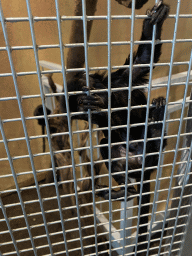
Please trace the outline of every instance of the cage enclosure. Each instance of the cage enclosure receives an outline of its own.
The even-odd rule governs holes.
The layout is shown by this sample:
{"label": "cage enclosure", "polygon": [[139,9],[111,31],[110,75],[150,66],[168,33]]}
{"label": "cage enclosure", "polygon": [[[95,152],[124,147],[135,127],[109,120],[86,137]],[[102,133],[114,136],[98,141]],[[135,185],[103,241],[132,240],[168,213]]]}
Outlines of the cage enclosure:
{"label": "cage enclosure", "polygon": [[0,0],[0,53],[1,57],[0,74],[0,231],[0,255],[138,255],[182,255],[183,248],[191,215],[191,176],[192,96],[191,92],[192,76],[192,5],[186,0],[171,1],[113,0],[74,0],[68,1],[54,0],[31,1],[27,0]]}

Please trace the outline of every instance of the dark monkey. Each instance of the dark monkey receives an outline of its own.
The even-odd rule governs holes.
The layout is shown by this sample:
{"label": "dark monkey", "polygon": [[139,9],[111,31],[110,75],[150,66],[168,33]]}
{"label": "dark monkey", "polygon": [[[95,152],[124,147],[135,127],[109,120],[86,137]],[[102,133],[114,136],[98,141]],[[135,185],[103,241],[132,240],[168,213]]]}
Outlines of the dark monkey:
{"label": "dark monkey", "polygon": [[[86,111],[90,109],[95,112],[91,114],[92,122],[96,124],[101,128],[107,127],[103,131],[104,137],[101,141],[101,144],[108,144],[108,112],[100,112],[99,109],[108,109],[108,92],[91,92],[90,96],[86,94],[87,90],[85,78],[85,75],[79,74],[73,80],[68,83],[68,91],[84,91],[83,94],[69,96],[69,104],[71,112]],[[154,6],[149,14],[149,18],[144,20],[141,40],[152,40],[153,25],[156,24],[156,40],[161,39],[161,32],[163,23],[167,16],[170,8],[161,1]],[[144,138],[144,133],[145,129],[144,125],[137,125],[139,126],[130,128],[130,135],[129,156],[140,155],[143,153],[143,142],[137,142],[131,143],[132,140],[140,140]],[[141,216],[149,213],[149,205],[144,205],[150,203],[150,194],[142,195],[141,202],[142,206],[141,211],[139,234],[138,243],[146,241],[147,231],[148,216]],[[127,87],[129,79],[129,69],[121,69],[111,74],[111,87],[116,88]],[[164,116],[164,108],[165,100],[162,96],[152,101],[153,106],[150,110],[149,115],[149,119],[153,121],[162,121]],[[151,56],[151,44],[140,44],[134,57],[133,64],[149,64]],[[121,90],[111,93],[111,108],[127,107],[128,103],[128,90]],[[125,160],[119,160],[111,162],[111,172],[116,174],[113,177],[119,185],[125,183],[125,175],[121,173],[125,170]],[[146,83],[146,76],[149,71],[149,67],[133,67],[132,76],[132,87]],[[108,85],[108,78],[96,73],[90,76],[90,90],[107,89]],[[142,157],[136,157],[129,160],[129,172],[128,176],[135,178],[138,183],[141,179],[141,171],[132,171],[142,167]],[[127,124],[127,110],[119,110],[111,113],[111,126],[119,126]],[[146,113],[146,107],[131,110],[130,124],[145,123]],[[147,103],[146,97],[142,90],[134,89],[131,93],[131,106],[146,105]],[[126,141],[127,128],[111,129],[111,143]],[[149,124],[147,134],[148,138],[160,137],[162,130],[162,123]],[[126,149],[124,144],[112,146],[111,151],[112,158],[116,158],[125,156]],[[160,146],[160,140],[156,140],[148,141],[146,147],[146,153],[150,153],[159,152]],[[150,175],[153,170],[149,169],[144,171],[144,183],[142,193],[150,192],[150,182],[145,182],[150,180]],[[158,154],[151,156],[147,156],[145,160],[145,168],[157,165],[158,161]],[[125,196],[125,186],[118,191],[111,190],[111,195],[114,200]],[[155,48],[154,60],[155,64],[159,60],[161,53],[161,44],[157,44]],[[108,147],[101,147],[100,150],[103,159],[108,159]],[[107,199],[109,196],[109,190],[105,188],[97,194]],[[74,118],[87,120],[87,114],[82,114],[74,117]],[[146,249],[147,243],[138,245],[137,251]],[[65,98],[61,97],[61,104],[62,110],[65,111]],[[128,196],[133,192],[133,188],[128,188]],[[125,65],[129,65],[129,58],[125,61]],[[137,191],[140,192],[140,183],[137,187]],[[166,142],[163,143],[165,147]],[[138,197],[138,204],[140,199]],[[108,163],[106,165],[108,169]],[[141,255],[139,252],[137,255]]]}
{"label": "dark monkey", "polygon": [[[69,106],[71,112],[87,111],[89,109],[94,112],[91,114],[92,122],[96,124],[101,128],[107,128],[103,130],[104,138],[99,142],[103,145],[108,143],[108,112],[99,110],[108,108],[108,95],[107,91],[99,92],[94,92],[94,90],[104,89],[108,89],[108,77],[97,73],[89,76],[91,93],[87,96],[87,91],[85,74],[79,73],[74,79],[68,82],[68,91],[71,92],[83,91],[79,94],[73,94],[69,96]],[[133,67],[132,74],[132,83],[133,89],[131,93],[131,106],[140,106],[131,110],[130,115],[130,124],[138,124],[138,126],[130,128],[130,138],[128,167],[129,171],[128,176],[136,179],[138,183],[137,188],[138,193],[140,190],[141,172],[142,160],[141,156],[143,152],[143,142],[141,141],[144,137],[145,127],[144,125],[146,117],[146,107],[140,107],[147,104],[146,96],[142,90],[133,88],[147,82],[146,76],[149,72],[149,67]],[[155,168],[158,162],[158,154],[160,147],[160,139],[155,139],[147,142],[146,147],[146,153],[158,153],[146,156],[145,163],[144,180],[142,194],[145,193],[141,198],[138,198],[138,204],[141,199],[141,205],[139,234],[137,251],[146,250],[147,246],[147,229],[148,219],[150,195],[146,193],[150,191],[150,175]],[[148,13],[148,18],[144,20],[141,41],[152,40],[153,25],[156,24],[156,40],[161,39],[162,26],[169,13],[169,7],[160,1]],[[162,123],[157,121],[162,121],[164,116],[164,110],[165,100],[162,96],[153,100],[149,113],[149,123],[147,133],[147,138],[161,137],[162,129]],[[112,158],[125,157],[126,147],[127,127],[125,128],[117,128],[111,130],[111,143],[123,142],[122,144],[112,146],[111,151]],[[116,71],[111,74],[111,85],[112,89],[117,88],[128,87],[129,75],[129,68],[124,68]],[[151,44],[140,44],[133,60],[133,64],[149,64],[151,56]],[[114,108],[128,107],[128,90],[111,91],[111,107]],[[111,166],[111,170],[113,177],[119,185],[125,184],[125,174],[121,174],[125,171],[125,160],[120,160],[112,161]],[[127,109],[111,111],[111,126],[121,126],[127,124]],[[125,187],[121,186],[119,191],[111,190],[111,196],[113,199],[122,200],[125,195]],[[157,63],[160,57],[162,44],[157,43],[155,47],[154,62]],[[103,189],[97,194],[107,199],[109,198],[109,188],[102,186],[98,187]],[[102,146],[100,150],[103,159],[108,159],[108,147]],[[86,112],[72,117],[75,119],[89,120]],[[60,97],[61,111],[66,112],[65,96]],[[128,201],[130,195],[135,193],[133,186],[127,188]],[[124,65],[129,65],[130,61],[128,56]],[[164,147],[167,142],[164,139]],[[137,256],[143,254],[138,252]],[[108,169],[108,161],[106,165]],[[150,124],[151,120],[154,123]],[[154,168],[147,169],[154,166]],[[135,169],[141,169],[136,171]]]}

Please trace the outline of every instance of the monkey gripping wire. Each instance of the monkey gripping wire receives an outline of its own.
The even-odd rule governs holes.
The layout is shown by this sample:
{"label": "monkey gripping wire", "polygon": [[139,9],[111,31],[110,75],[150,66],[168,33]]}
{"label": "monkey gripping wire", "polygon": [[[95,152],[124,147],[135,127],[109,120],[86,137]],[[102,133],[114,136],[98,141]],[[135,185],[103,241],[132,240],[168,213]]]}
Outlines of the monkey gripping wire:
{"label": "monkey gripping wire", "polygon": [[[181,119],[178,133],[177,142],[175,152],[174,160],[175,160],[173,163],[172,173],[174,173],[175,164],[177,155],[179,146],[181,130],[182,128],[184,114],[185,108],[185,104],[188,90],[190,73],[192,66],[192,49],[191,52],[189,63],[188,72],[186,83],[184,96],[183,100],[182,105]],[[192,140],[191,143],[189,151],[188,158],[184,175],[184,180],[182,186],[182,187],[179,204],[178,207],[177,212],[174,229],[173,230],[173,235],[171,241],[169,253],[168,255],[170,255],[175,235],[174,237],[174,235],[176,230],[179,213],[182,201],[182,200],[184,189],[186,182],[188,171],[190,164],[191,155],[192,145]],[[172,181],[170,184],[171,185]]]}
{"label": "monkey gripping wire", "polygon": [[107,19],[108,33],[107,37],[108,49],[108,157],[109,163],[108,161],[109,180],[109,254],[111,254],[112,244],[111,245],[112,235],[112,227],[111,229],[112,223],[112,205],[111,196],[112,182],[111,163],[112,163],[111,158],[111,20],[111,0],[108,0],[107,3]]}
{"label": "monkey gripping wire", "polygon": [[[109,219],[107,223],[109,227],[108,231],[106,232],[109,237],[109,255],[116,249],[112,248],[113,240],[113,231],[112,227],[113,221],[113,215],[118,209],[113,209],[111,197],[112,180],[111,165],[111,130],[116,127],[111,127],[111,85],[111,71],[118,68],[124,68],[121,66],[111,66],[111,47],[118,45],[126,45],[130,44],[130,54],[128,99],[129,99],[127,111],[128,113],[127,120],[128,128],[130,124],[131,98],[131,93],[133,61],[133,46],[142,43],[139,41],[134,41],[134,27],[135,19],[142,19],[147,16],[141,15],[135,15],[135,0],[132,1],[132,10],[131,15],[111,15],[111,0],[107,0],[107,15],[99,16],[86,16],[86,1],[82,0],[82,5],[83,15],[78,17],[70,16],[60,16],[59,0],[55,0],[56,13],[56,17],[33,17],[31,11],[30,0],[26,0],[27,5],[28,17],[24,17],[16,18],[12,17],[4,18],[0,0],[0,19],[6,46],[0,47],[0,51],[6,51],[8,55],[11,71],[10,73],[0,74],[0,77],[13,77],[14,87],[15,85],[16,96],[0,98],[0,101],[4,101],[17,100],[19,107],[20,117],[16,118],[0,120],[0,128],[2,136],[1,143],[4,143],[7,157],[4,159],[9,161],[11,173],[1,176],[8,178],[13,177],[16,188],[3,191],[2,194],[6,192],[17,192],[19,200],[15,205],[21,206],[26,226],[21,229],[28,231],[28,236],[25,240],[31,242],[30,246],[27,250],[33,251],[34,255],[37,256],[39,247],[35,247],[35,239],[32,234],[31,229],[34,227],[29,225],[27,212],[24,206],[32,201],[23,202],[21,192],[33,188],[37,189],[38,198],[36,201],[40,203],[40,210],[37,214],[41,213],[44,221],[39,226],[45,227],[45,234],[42,236],[47,239],[47,244],[43,246],[49,247],[49,255],[54,255],[53,246],[50,239],[52,235],[48,229],[50,223],[47,223],[43,202],[50,198],[42,198],[40,191],[40,187],[47,187],[51,184],[42,185],[38,186],[37,174],[48,170],[53,172],[54,182],[55,189],[60,218],[59,222],[62,227],[62,241],[65,245],[65,255],[69,256],[69,252],[67,246],[68,242],[66,238],[65,223],[63,216],[63,210],[61,206],[61,198],[66,198],[59,195],[56,171],[60,169],[55,169],[54,154],[51,144],[51,138],[45,104],[45,97],[53,97],[44,94],[42,83],[42,74],[46,74],[51,72],[46,70],[40,71],[38,51],[45,49],[60,49],[60,53],[62,68],[50,71],[56,73],[62,73],[64,85],[64,90],[67,112],[67,118],[69,126],[69,136],[71,151],[72,165],[63,167],[65,168],[71,167],[73,172],[74,192],[76,202],[79,238],[80,244],[81,255],[84,255],[83,237],[80,217],[76,175],[75,171],[77,166],[83,166],[83,164],[75,164],[74,152],[80,150],[73,147],[73,136],[72,129],[70,124],[72,115],[69,110],[68,95],[66,77],[66,72],[73,72],[78,70],[76,69],[66,69],[64,58],[64,47],[62,39],[61,21],[82,20],[84,33],[84,43],[70,44],[65,44],[65,48],[76,47],[84,47],[85,53],[85,68],[79,69],[79,71],[86,71],[86,83],[89,88],[89,72],[97,70],[108,70],[108,138],[109,184]],[[167,88],[165,113],[164,117],[156,179],[152,181],[156,182],[152,207],[152,211],[151,220],[149,228],[148,241],[146,256],[152,251],[150,247],[152,232],[152,226],[154,222],[156,212],[155,207],[158,201],[157,193],[159,189],[161,161],[163,153],[163,141],[166,121],[166,114],[168,111],[168,100],[172,77],[172,70],[173,66],[182,65],[188,65],[187,81],[185,84],[185,93],[182,104],[181,117],[179,129],[178,134],[170,136],[165,138],[177,138],[176,146],[170,181],[161,237],[158,254],[159,256],[162,245],[167,213],[169,211],[168,206],[173,178],[173,172],[176,166],[176,160],[179,148],[180,137],[186,135],[181,133],[182,122],[184,119],[184,109],[186,105],[186,95],[189,82],[189,73],[191,69],[192,53],[189,61],[173,62],[175,46],[175,43],[192,42],[192,39],[176,39],[178,23],[179,18],[192,18],[192,15],[179,14],[181,0],[177,2],[176,15],[172,14],[168,17],[175,20],[175,26],[173,40],[161,40],[162,43],[172,43],[172,49],[170,63],[161,63],[153,64],[154,40],[154,29],[153,34],[151,55],[147,105],[144,141],[142,170],[144,172],[147,134],[147,127],[149,108],[149,103],[151,88],[152,68],[156,66],[169,66],[169,74]],[[31,148],[30,141],[39,137],[37,136],[28,136],[26,124],[26,120],[34,120],[35,117],[24,116],[21,99],[41,98],[46,126],[47,131],[47,135],[42,136],[48,138],[49,152],[33,154]],[[32,40],[32,46],[10,46],[9,41],[6,24],[11,22],[28,22],[30,27]],[[57,22],[59,43],[54,45],[36,45],[34,26],[34,22],[47,21]],[[17,72],[16,74],[12,57],[12,50],[33,50],[36,63],[36,70],[28,72]],[[29,187],[20,188],[18,183],[17,176],[13,163],[15,159],[29,158],[35,181],[35,185]],[[88,43],[87,38],[87,29],[86,24],[88,19],[93,20],[107,20],[108,27],[108,37],[107,42]],[[131,19],[131,38],[130,42],[111,42],[111,20]],[[101,146],[93,146],[92,141],[92,133],[100,129],[92,129],[91,124],[91,110],[88,111],[90,145],[85,148],[90,151],[91,161],[90,160],[91,169],[93,208],[95,245],[96,249],[95,255],[101,255],[98,251],[97,232],[94,179],[94,170],[93,149]],[[108,67],[88,67],[88,48],[96,46],[108,46]],[[21,96],[19,92],[17,77],[29,76],[37,74],[40,88],[40,95],[25,95]],[[6,139],[3,124],[14,121],[22,121],[24,136],[19,138]],[[10,223],[12,219],[22,217],[16,216],[9,218],[6,212],[6,207],[12,207],[12,203],[4,206],[0,197],[0,205],[4,218],[1,222],[5,220],[12,240],[9,244],[13,244],[17,256],[24,252],[19,251],[19,241],[14,238],[14,232],[19,230],[11,229]],[[18,156],[11,156],[8,142],[19,140],[26,141],[28,151],[28,155]],[[35,170],[34,157],[51,155],[52,168],[40,170]],[[185,182],[187,178],[187,173],[185,172],[181,190],[181,197],[179,204],[169,250],[166,254],[171,255],[173,249],[174,239],[178,222]],[[127,128],[126,157],[125,207],[121,209],[124,215],[122,222],[126,223],[126,204],[128,180],[128,161],[130,131]],[[132,245],[127,244],[126,230],[131,227],[124,225],[123,230],[123,255],[127,255],[127,247]],[[139,220],[137,226],[135,252],[136,253],[138,246],[138,242]],[[189,170],[190,162],[189,153],[185,171]],[[138,219],[140,218],[141,200],[140,201],[138,215]],[[141,183],[140,198],[143,184],[143,177],[142,175]],[[189,151],[191,154],[192,146],[191,144]],[[73,134],[80,134],[76,130]],[[175,151],[170,149],[170,154]],[[105,162],[105,160],[100,160],[98,162]],[[58,115],[51,115],[52,118]],[[167,120],[168,123],[173,120]],[[27,174],[32,172],[25,172]]]}
{"label": "monkey gripping wire", "polygon": [[[134,24],[135,18],[134,20],[135,14],[135,0],[133,0],[132,3],[131,22],[131,30],[130,49],[130,54],[129,73],[129,79],[128,96],[128,100],[127,119],[127,132],[126,151],[126,162],[125,185],[125,201],[124,206],[125,204],[124,211],[124,223],[126,223],[126,206],[127,196],[128,170],[128,162],[129,146],[129,142],[130,128],[129,130],[130,125],[130,121],[131,103],[131,99],[132,83],[132,79],[133,61],[133,57],[134,39]],[[125,255],[126,236],[125,229],[126,228],[124,224],[123,235],[124,233],[123,240],[123,255]]]}
{"label": "monkey gripping wire", "polygon": [[[173,67],[174,55],[176,40],[179,17],[180,5],[180,0],[178,0],[177,4],[176,17],[175,23],[173,40],[172,44],[172,48],[170,64],[168,82],[167,86],[166,101],[165,110],[163,124],[161,139],[162,138],[164,138],[165,127],[165,123],[168,106],[168,102],[170,91],[171,80],[172,72]],[[174,173],[174,171],[176,160],[177,153],[179,145],[179,139],[177,139],[177,144],[175,149],[175,153],[172,171],[171,175],[169,188],[168,193],[165,210],[164,215],[163,225],[162,230],[159,247],[158,254],[158,256],[160,255],[160,249],[162,245],[164,230],[166,221],[166,217],[168,209],[169,200],[171,191],[171,187]],[[159,172],[162,154],[163,144],[163,139],[161,141],[159,157],[158,165],[157,170],[157,175]],[[154,196],[154,203],[155,201],[156,197],[156,193]],[[178,134],[180,134],[181,130],[179,130]],[[180,124],[180,128],[178,129],[181,129],[181,121]],[[153,220],[154,219],[151,219],[151,223]]]}
{"label": "monkey gripping wire", "polygon": [[62,40],[61,23],[61,19],[60,15],[59,6],[58,0],[55,0],[56,12],[57,18],[57,22],[59,38],[60,52],[62,68],[62,72],[64,88],[65,98],[67,113],[68,124],[69,134],[70,146],[71,150],[71,154],[72,166],[74,183],[75,195],[76,204],[78,219],[78,223],[80,240],[81,252],[82,256],[84,255],[83,243],[82,238],[82,233],[80,215],[78,199],[77,184],[76,176],[75,163],[74,155],[73,140],[73,139],[71,123],[71,119],[69,106],[68,95],[67,83],[66,78],[66,74],[64,56],[64,49]]}
{"label": "monkey gripping wire", "polygon": [[[0,15],[3,32],[7,50],[7,52],[12,73],[13,80],[15,88],[18,104],[22,122],[23,127],[26,141],[30,159],[32,169],[37,190],[39,200],[44,222],[46,232],[48,241],[50,241],[49,236],[46,220],[44,211],[43,206],[42,200],[39,189],[38,182],[35,170],[31,148],[26,126],[25,119],[23,111],[21,102],[21,98],[18,87],[16,73],[14,67],[11,51],[9,44],[8,36],[4,18],[2,9],[1,0],[0,3]],[[31,239],[32,246],[35,254],[36,256],[37,254],[33,238],[31,233],[29,224],[27,218],[24,205],[21,196],[19,192],[19,187],[17,187],[17,179],[15,179],[15,184],[18,189],[17,191],[20,199],[21,205],[25,219],[26,224],[28,228],[28,232]],[[7,148],[7,152],[9,160],[11,167],[13,167],[12,162],[12,161],[9,154],[8,147]],[[15,174],[14,169],[10,168],[12,169],[13,176],[13,178]],[[52,248],[50,246],[50,252],[52,252]],[[3,131],[2,126],[1,127],[1,131]]]}
{"label": "monkey gripping wire", "polygon": [[[92,189],[93,207],[94,222],[95,238],[95,243],[96,255],[98,255],[97,233],[96,211],[95,205],[95,193],[94,174],[94,166],[93,153],[92,130],[91,111],[89,108],[88,113],[89,131],[90,150],[91,166]],[[83,21],[83,25],[84,41],[85,62],[86,78],[86,82],[88,89],[90,89],[89,80],[89,75],[88,56],[88,50],[87,31],[87,26],[86,7],[86,1],[84,0],[82,0],[82,8],[83,18],[82,16]],[[89,95],[89,90],[88,93]]]}
{"label": "monkey gripping wire", "polygon": [[[42,102],[44,115],[47,133],[47,135],[49,147],[51,159],[53,174],[55,185],[56,192],[57,196],[57,199],[59,210],[61,222],[63,232],[63,236],[65,244],[66,244],[66,237],[64,223],[63,217],[61,204],[61,200],[59,194],[57,179],[56,174],[55,164],[53,152],[51,143],[51,139],[49,127],[47,114],[43,89],[41,75],[39,63],[39,60],[37,48],[35,35],[34,28],[34,23],[32,13],[31,11],[30,0],[26,0],[27,10],[29,19],[29,23],[30,27],[32,40],[34,53],[36,65],[37,72],[40,90],[41,100]],[[47,234],[48,241],[50,248],[51,256],[53,253],[53,252],[49,235],[47,224],[45,226]],[[66,245],[66,253],[68,256],[68,250]],[[46,224],[46,219],[44,215],[43,214],[45,221]],[[39,193],[40,195],[40,190]],[[43,204],[42,207],[43,209]]]}

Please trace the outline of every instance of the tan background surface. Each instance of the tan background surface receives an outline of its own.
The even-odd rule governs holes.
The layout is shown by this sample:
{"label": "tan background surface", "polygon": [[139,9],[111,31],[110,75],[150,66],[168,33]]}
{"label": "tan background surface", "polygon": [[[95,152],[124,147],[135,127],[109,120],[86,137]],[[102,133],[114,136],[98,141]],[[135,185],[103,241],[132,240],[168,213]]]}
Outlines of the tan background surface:
{"label": "tan background surface", "polygon": [[[43,21],[34,23],[37,46],[38,45],[59,44],[58,34],[56,21]],[[16,23],[7,23],[9,41],[11,46],[31,46],[32,42],[30,30],[28,22],[20,22]],[[36,69],[33,50],[18,50],[12,52],[13,59],[16,72],[35,71]],[[5,17],[27,17],[27,10],[25,0],[2,0],[2,4]],[[28,76],[21,76],[17,78],[18,85],[21,96],[39,94],[39,88],[37,75],[32,75]],[[130,28],[131,22],[128,20],[113,20],[112,25],[112,41],[123,41],[130,40]],[[27,172],[32,172],[29,157],[14,161],[15,172],[19,173],[18,178],[19,183],[23,185],[31,184],[33,181],[33,174],[23,174]],[[42,0],[40,1],[31,1],[32,14],[39,17],[46,16],[56,16],[54,0]],[[90,67],[107,66],[107,47],[98,46],[89,48],[89,63]],[[0,101],[0,114],[2,119],[20,118],[18,105],[16,100]],[[90,39],[91,42],[107,42],[107,20],[104,21],[94,21]],[[2,178],[1,175],[11,174],[11,172],[8,161],[0,161],[0,186],[0,191],[14,187],[14,182],[12,177]],[[4,127],[7,139],[24,137],[21,121],[4,123]],[[12,76],[8,77],[0,77],[0,97],[6,97],[16,96]],[[188,18],[179,20],[177,39],[192,39],[192,20]],[[112,65],[119,65],[123,64],[129,52],[129,47],[125,46],[114,46],[112,49]],[[174,61],[188,61],[190,55],[191,43],[177,43],[175,50]],[[61,64],[59,49],[47,49],[45,50],[39,50],[39,60],[46,60]],[[28,154],[25,140],[14,142],[9,142],[9,148],[12,156],[20,156]],[[25,116],[32,116],[35,108],[40,102],[40,98],[36,99],[23,99],[22,104]],[[172,39],[175,19],[171,18],[166,21],[163,30],[162,39]],[[61,15],[73,15],[74,4],[75,0],[65,1],[60,1]],[[1,64],[0,65],[0,73],[10,73],[11,71],[6,51],[0,51]],[[48,168],[50,164],[50,156],[42,157],[34,157],[36,170],[40,170]],[[131,10],[120,5],[113,0],[112,3],[112,14],[115,15],[131,14]],[[40,135],[41,131],[36,121],[26,121],[29,136]],[[63,42],[69,43],[71,21],[62,22]],[[169,63],[171,54],[171,44],[164,44],[160,61]],[[171,89],[170,97],[169,101],[174,101],[183,97],[183,86]],[[192,6],[189,0],[182,0],[180,14],[192,14]],[[98,0],[98,3],[96,15],[107,15],[107,1]],[[42,139],[31,140],[31,146],[33,154],[42,152]],[[153,73],[153,78],[162,77],[168,75],[169,67],[157,67]],[[142,20],[136,20],[135,25],[135,40],[139,40],[141,33]],[[154,1],[149,1],[141,10],[137,10],[135,14],[145,14],[146,10],[154,5]],[[185,65],[173,66],[173,73],[185,71],[189,68]],[[167,0],[171,7],[171,14],[175,14],[177,1]],[[7,158],[3,143],[0,143],[0,152],[1,158]],[[0,47],[4,47],[5,45],[2,29],[0,26]],[[58,83],[62,84],[62,76],[58,74],[54,74],[53,79]],[[177,133],[177,128],[178,124],[174,123],[170,127],[171,134]],[[173,139],[169,144],[169,148],[174,148],[175,144]],[[165,161],[169,163],[172,159],[173,155],[169,155]],[[163,176],[169,174],[169,170],[165,169]],[[45,173],[43,171],[38,178],[42,179]],[[179,117],[179,113],[175,113],[173,117]],[[165,95],[166,90],[162,90],[161,94]],[[167,179],[165,182],[167,187],[169,183]],[[65,56],[69,50],[65,49]],[[166,195],[162,194],[162,198]],[[153,93],[152,97],[156,96]]]}

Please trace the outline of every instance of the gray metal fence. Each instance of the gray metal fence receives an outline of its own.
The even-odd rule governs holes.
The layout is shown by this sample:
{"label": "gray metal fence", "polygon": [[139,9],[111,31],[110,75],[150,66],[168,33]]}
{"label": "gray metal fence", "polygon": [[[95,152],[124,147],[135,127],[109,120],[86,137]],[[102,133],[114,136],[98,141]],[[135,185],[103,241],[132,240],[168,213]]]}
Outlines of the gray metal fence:
{"label": "gray metal fence", "polygon": [[[119,186],[113,184],[110,164],[108,172],[104,171],[95,177],[94,170],[96,164],[101,164],[107,161],[100,158],[98,140],[99,133],[102,129],[92,125],[90,109],[88,113],[89,128],[76,121],[72,127],[72,115],[69,108],[67,81],[66,74],[83,70],[86,74],[86,83],[89,88],[89,74],[93,71],[107,71],[109,75],[108,84],[108,112],[111,113],[111,71],[124,67],[111,64],[112,46],[130,45],[130,74],[133,68],[133,48],[142,42],[134,40],[135,21],[146,18],[146,15],[136,15],[135,8],[132,8],[131,15],[111,15],[111,1],[107,0],[107,15],[86,16],[86,1],[82,0],[82,16],[61,16],[59,1],[55,0],[55,17],[33,17],[30,1],[26,0],[27,17],[4,17],[3,5],[0,0],[0,15],[2,32],[5,45],[0,47],[0,52],[6,52],[9,60],[10,71],[0,73],[0,78],[10,77],[14,82],[15,95],[0,97],[0,103],[5,102],[9,104],[17,100],[20,116],[0,118],[0,143],[7,156],[1,155],[0,163],[9,162],[9,170],[5,173],[0,173],[0,180],[14,179],[15,187],[8,187],[0,192],[0,230],[1,244],[0,255],[124,255],[137,255],[137,253],[132,254],[133,249],[137,250],[140,212],[141,204],[137,205],[134,200],[121,202],[111,199],[111,193],[108,201],[96,196],[96,192],[94,183],[96,178],[108,180],[109,191]],[[160,62],[154,65],[152,57],[150,64],[149,84],[143,85],[138,88],[145,89],[148,96],[147,111],[150,107],[150,98],[152,91],[157,92],[162,89],[166,89],[166,101],[158,163],[156,175],[149,181],[155,185],[150,192],[151,198],[147,238],[148,242],[147,250],[142,255],[181,255],[191,213],[191,153],[192,147],[191,138],[192,130],[190,126],[191,118],[190,108],[192,103],[190,95],[190,89],[192,77],[191,67],[192,63],[192,52],[184,61],[174,61],[175,46],[179,43],[192,43],[192,39],[177,39],[178,25],[179,19],[191,19],[192,15],[179,13],[182,0],[177,1],[175,14],[170,14],[168,18],[174,20],[173,39],[162,40],[163,45],[172,44],[170,63]],[[42,117],[26,116],[22,100],[40,98],[43,108],[46,130],[46,134],[31,135],[27,123]],[[37,45],[34,24],[43,21],[56,22],[58,30],[58,44],[53,45]],[[10,46],[8,29],[9,24],[27,22],[30,28],[32,45]],[[63,44],[62,23],[74,20],[82,20],[84,43]],[[94,43],[89,41],[87,34],[87,23],[91,20],[107,20],[107,42]],[[111,21],[124,19],[131,20],[130,41],[124,42],[113,42],[111,38]],[[34,52],[36,71],[17,71],[13,59],[13,51],[31,50]],[[66,68],[64,52],[66,48],[80,47],[84,46],[85,68]],[[89,67],[88,52],[91,46],[107,46],[108,66]],[[36,75],[38,79],[40,94],[20,95],[18,78],[31,76]],[[20,185],[17,178],[24,174],[15,171],[15,160],[21,160],[20,165],[25,159],[29,160],[29,170],[24,173],[33,175],[33,181],[27,185]],[[68,131],[52,134],[48,123],[51,118],[59,118],[67,115]],[[60,65],[49,61],[40,59],[39,54],[41,50],[54,48],[60,51]],[[23,137],[10,137],[6,131],[6,124],[12,123],[13,128],[16,122],[22,122]],[[69,148],[59,149],[52,147],[52,139],[65,135],[69,136]],[[26,141],[27,153],[23,154],[12,155],[11,144],[18,141]],[[63,86],[56,83],[56,93],[52,92],[47,74],[62,74]],[[46,152],[33,153],[32,142],[42,138],[47,138]],[[53,112],[56,107],[57,96],[66,95],[66,102],[67,114]],[[169,68],[168,76],[152,79],[154,66]],[[40,169],[35,168],[38,157],[50,157],[51,167]],[[178,88],[179,86],[183,87],[180,100],[169,101],[171,88]],[[70,160],[67,165],[58,166],[55,156],[60,154],[70,154]],[[108,161],[112,163],[111,150],[111,118],[109,114],[108,123],[109,137],[108,141],[109,157]],[[58,180],[58,170],[68,173],[69,168],[71,170],[69,180]],[[173,68],[184,64],[187,70],[173,75]],[[81,183],[91,179],[91,189],[82,190]],[[45,173],[51,174],[52,180],[39,180],[38,175]],[[88,133],[86,145],[82,148],[80,142],[82,133]],[[88,154],[88,162],[84,162],[82,157],[77,154],[83,150]],[[148,124],[146,120],[145,129],[144,144],[146,148]],[[85,165],[90,167],[91,176],[87,177],[84,170]],[[163,150],[163,138],[168,140],[168,146]],[[152,47],[152,53],[154,52],[155,38],[153,34]],[[129,91],[131,91],[132,75],[129,79]],[[128,171],[128,152],[126,152],[126,166]],[[129,98],[128,114],[131,110],[131,102]],[[52,111],[51,115],[47,115],[46,107]],[[125,171],[127,187],[129,173]],[[143,160],[146,155],[146,150],[143,150]],[[35,232],[38,228],[42,229],[39,234]],[[129,135],[125,144],[129,146]],[[133,185],[137,184],[136,180],[132,180]],[[177,133],[172,133],[173,126]],[[142,170],[146,169],[143,161]],[[143,176],[140,183],[143,187]],[[65,186],[70,193],[66,193]],[[158,208],[161,203],[163,208]],[[142,196],[141,190],[138,196]]]}

